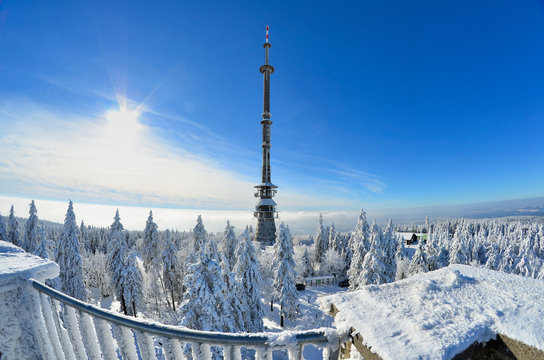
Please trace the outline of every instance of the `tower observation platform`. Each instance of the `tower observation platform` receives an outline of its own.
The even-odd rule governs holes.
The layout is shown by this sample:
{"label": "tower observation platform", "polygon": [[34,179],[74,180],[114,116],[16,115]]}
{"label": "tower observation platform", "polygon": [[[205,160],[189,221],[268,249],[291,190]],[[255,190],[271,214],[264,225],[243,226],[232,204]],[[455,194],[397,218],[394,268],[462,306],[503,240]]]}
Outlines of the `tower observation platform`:
{"label": "tower observation platform", "polygon": [[265,50],[265,64],[260,67],[260,71],[263,75],[264,79],[264,95],[262,119],[260,123],[262,124],[262,154],[261,183],[255,186],[257,190],[255,197],[259,198],[254,214],[258,221],[256,231],[255,240],[264,246],[273,245],[276,237],[276,231],[275,218],[277,218],[276,203],[273,199],[277,191],[277,186],[271,182],[270,151],[271,145],[271,132],[270,128],[272,124],[270,109],[270,76],[274,72],[274,68],[269,63],[269,50],[271,46],[268,40],[268,25],[266,28],[266,41],[263,46]]}

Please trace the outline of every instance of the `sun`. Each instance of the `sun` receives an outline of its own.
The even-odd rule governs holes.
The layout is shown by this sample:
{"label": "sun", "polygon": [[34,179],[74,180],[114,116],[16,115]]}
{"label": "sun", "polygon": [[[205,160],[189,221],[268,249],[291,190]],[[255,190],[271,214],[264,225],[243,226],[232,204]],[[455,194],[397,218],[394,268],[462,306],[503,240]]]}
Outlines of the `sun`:
{"label": "sun", "polygon": [[140,114],[136,111],[131,111],[124,107],[122,107],[118,110],[111,110],[107,112],[106,117],[109,121],[113,123],[117,123],[121,127],[125,127],[134,126],[138,124],[138,118]]}
{"label": "sun", "polygon": [[105,115],[106,126],[104,127],[105,137],[120,140],[126,144],[134,143],[135,144],[140,137],[145,126],[139,122],[140,112],[137,110],[129,110],[126,106],[121,106],[117,109],[113,110],[108,110]]}

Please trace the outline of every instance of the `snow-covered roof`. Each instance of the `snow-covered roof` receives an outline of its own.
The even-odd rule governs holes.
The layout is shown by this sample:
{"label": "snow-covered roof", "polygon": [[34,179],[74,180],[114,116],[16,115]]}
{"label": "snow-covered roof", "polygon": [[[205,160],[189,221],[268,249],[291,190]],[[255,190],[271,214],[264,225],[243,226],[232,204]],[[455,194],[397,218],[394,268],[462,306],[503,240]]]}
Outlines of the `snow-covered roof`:
{"label": "snow-covered roof", "polygon": [[365,286],[362,290],[349,293],[341,293],[320,299],[320,306],[329,311],[331,303],[340,311],[335,317],[335,325],[341,331],[348,331],[352,327],[362,335],[365,345],[385,360],[392,359],[451,359],[476,341],[485,342],[500,334],[544,351],[544,281],[466,265],[452,265],[441,269],[389,284]]}
{"label": "snow-covered roof", "polygon": [[270,206],[275,206],[277,205],[275,201],[274,200],[265,198],[266,199],[261,199],[256,205],[257,207],[261,205]]}
{"label": "snow-covered roof", "polygon": [[56,277],[59,273],[58,265],[53,262],[25,252],[20,248],[8,242],[0,241],[0,287],[6,286],[9,284],[13,284],[15,279],[27,279],[31,277],[41,280],[42,279],[47,279]]}
{"label": "snow-covered roof", "polygon": [[275,185],[270,182],[266,182],[264,183],[259,184],[255,186],[254,187],[254,188],[258,188],[267,187],[277,188],[279,187]]}

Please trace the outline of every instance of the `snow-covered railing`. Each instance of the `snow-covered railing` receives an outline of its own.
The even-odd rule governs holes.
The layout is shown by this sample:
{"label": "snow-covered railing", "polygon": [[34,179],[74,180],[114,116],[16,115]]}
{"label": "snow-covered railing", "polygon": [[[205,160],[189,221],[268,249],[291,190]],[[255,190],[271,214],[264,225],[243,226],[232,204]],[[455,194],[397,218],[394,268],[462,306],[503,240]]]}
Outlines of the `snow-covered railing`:
{"label": "snow-covered railing", "polygon": [[[19,359],[134,359],[208,359],[212,358],[238,359],[250,357],[254,354],[256,359],[271,359],[279,352],[283,352],[280,358],[298,359],[315,357],[317,349],[322,349],[323,359],[338,359],[339,338],[335,329],[324,328],[307,331],[291,331],[235,334],[199,331],[147,321],[119,314],[76,299],[60,292],[44,284],[45,280],[58,276],[58,264],[26,253],[19,248],[0,240],[0,360]],[[303,356],[308,350],[312,355]],[[315,345],[311,350],[307,345]]]}
{"label": "snow-covered railing", "polygon": [[309,331],[272,333],[236,334],[198,331],[185,328],[144,321],[105,310],[63,294],[34,279],[28,279],[31,284],[39,293],[39,301],[44,317],[45,334],[42,339],[47,359],[55,359],[82,359],[117,358],[118,354],[127,359],[151,359],[162,353],[166,359],[186,359],[189,353],[193,355],[193,359],[210,358],[212,352],[222,353],[225,359],[241,359],[241,348],[251,349],[255,351],[257,359],[272,359],[273,351],[285,351],[290,359],[302,359],[303,349],[306,344],[313,344],[324,349],[323,358],[337,357],[336,351],[330,351],[331,347],[338,348],[338,339],[333,329],[320,329]]}
{"label": "snow-covered railing", "polygon": [[336,276],[317,276],[315,277],[308,277],[304,280],[307,286],[316,285],[327,285],[332,284],[336,281]]}

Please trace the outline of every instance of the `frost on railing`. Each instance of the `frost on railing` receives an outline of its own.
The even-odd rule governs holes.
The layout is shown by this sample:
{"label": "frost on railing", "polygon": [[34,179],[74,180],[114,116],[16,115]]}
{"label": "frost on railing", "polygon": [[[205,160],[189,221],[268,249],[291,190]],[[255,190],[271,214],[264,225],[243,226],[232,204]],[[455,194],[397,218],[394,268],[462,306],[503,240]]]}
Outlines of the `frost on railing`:
{"label": "frost on railing", "polygon": [[[11,286],[2,286],[6,270],[0,265],[0,314],[2,321],[0,325],[0,359],[133,359],[236,359],[248,358],[263,359],[303,359],[305,346],[312,345],[321,350],[324,359],[338,358],[339,339],[334,329],[324,328],[307,331],[285,331],[277,333],[255,333],[235,334],[199,331],[136,319],[103,309],[68,296],[45,285],[44,280],[58,275],[58,266],[52,262],[18,251],[16,257],[19,261],[34,260],[43,271],[24,271],[10,280]],[[22,315],[10,325],[10,311],[18,311]],[[0,241],[0,263],[5,257],[1,247],[5,243]],[[12,305],[7,307],[5,300],[11,300]]]}

